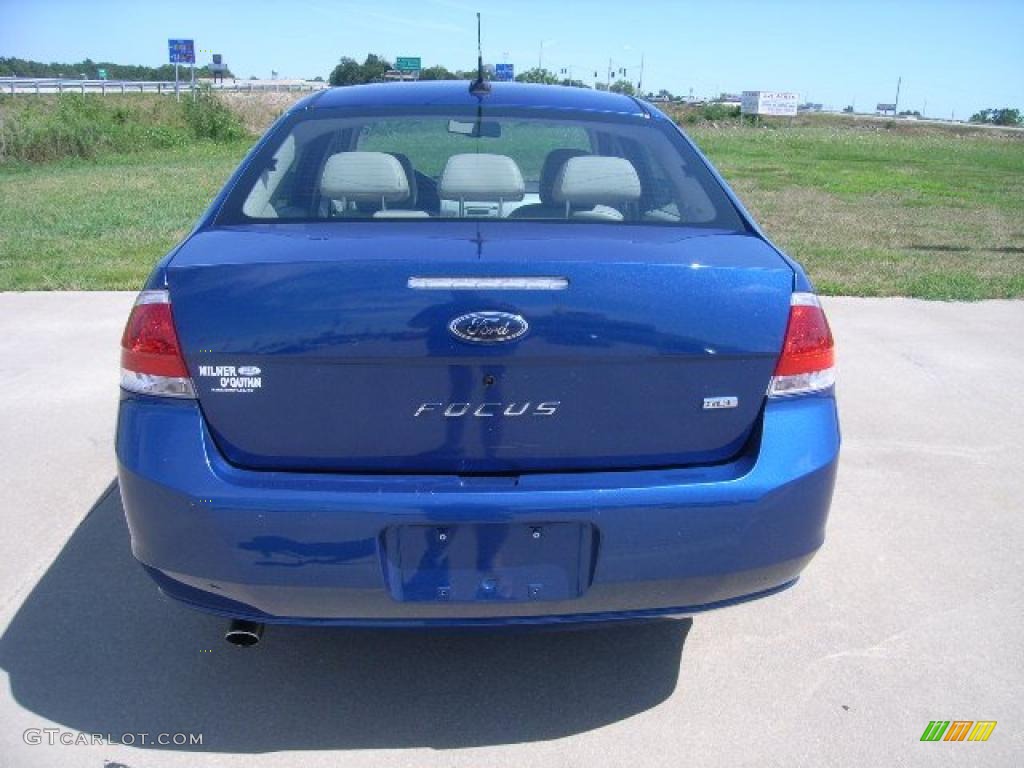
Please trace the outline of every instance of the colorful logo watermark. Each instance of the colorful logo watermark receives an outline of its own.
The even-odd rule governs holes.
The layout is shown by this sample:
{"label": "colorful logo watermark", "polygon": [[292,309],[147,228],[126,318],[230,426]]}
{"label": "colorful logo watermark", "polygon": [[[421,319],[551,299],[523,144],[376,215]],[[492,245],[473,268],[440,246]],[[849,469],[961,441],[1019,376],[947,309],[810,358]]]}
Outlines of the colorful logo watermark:
{"label": "colorful logo watermark", "polygon": [[920,739],[922,741],[988,741],[998,721],[930,721]]}

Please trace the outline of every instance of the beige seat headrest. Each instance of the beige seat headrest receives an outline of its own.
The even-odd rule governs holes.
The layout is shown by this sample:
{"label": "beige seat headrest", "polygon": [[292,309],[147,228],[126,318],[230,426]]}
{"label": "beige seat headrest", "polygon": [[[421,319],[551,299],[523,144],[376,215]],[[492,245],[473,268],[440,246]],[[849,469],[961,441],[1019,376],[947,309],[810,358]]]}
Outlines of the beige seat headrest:
{"label": "beige seat headrest", "polygon": [[337,153],[328,158],[320,183],[322,194],[331,199],[343,199],[356,202],[394,202],[407,199],[409,195],[409,187],[406,174],[400,162],[389,153],[354,151]]}
{"label": "beige seat headrest", "polygon": [[505,201],[521,201],[525,193],[525,184],[521,171],[513,159],[507,156],[492,154],[455,154],[449,158],[443,171],[439,187],[439,194],[442,199],[453,200],[486,201],[500,200]]}
{"label": "beige seat headrest", "polygon": [[641,195],[641,186],[638,174],[630,161],[625,158],[587,155],[568,159],[562,167],[555,181],[551,196],[557,202],[578,205],[610,205],[638,200]]}

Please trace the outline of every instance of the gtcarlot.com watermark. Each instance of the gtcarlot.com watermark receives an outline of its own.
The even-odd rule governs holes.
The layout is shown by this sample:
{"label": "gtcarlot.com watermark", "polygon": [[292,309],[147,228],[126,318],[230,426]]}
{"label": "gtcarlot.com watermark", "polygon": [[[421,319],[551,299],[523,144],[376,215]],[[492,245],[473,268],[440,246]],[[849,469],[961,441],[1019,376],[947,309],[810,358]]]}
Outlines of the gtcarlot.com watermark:
{"label": "gtcarlot.com watermark", "polygon": [[147,732],[114,734],[88,733],[56,728],[31,728],[23,731],[23,741],[29,745],[54,745],[77,746],[103,745],[146,746],[201,746],[203,742],[203,733],[151,733]]}

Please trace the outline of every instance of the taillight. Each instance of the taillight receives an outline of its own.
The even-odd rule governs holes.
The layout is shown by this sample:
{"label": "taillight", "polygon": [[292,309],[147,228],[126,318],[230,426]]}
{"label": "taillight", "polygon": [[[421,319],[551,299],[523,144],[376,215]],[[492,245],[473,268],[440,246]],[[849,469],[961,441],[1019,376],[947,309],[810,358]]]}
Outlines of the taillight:
{"label": "taillight", "polygon": [[195,392],[184,361],[173,320],[169,295],[166,290],[146,290],[139,294],[124,331],[121,344],[121,388],[141,394],[166,397],[195,398]]}
{"label": "taillight", "polygon": [[794,293],[792,297],[787,329],[781,355],[768,391],[769,396],[790,396],[823,390],[835,385],[834,342],[827,320],[816,295],[809,293]]}

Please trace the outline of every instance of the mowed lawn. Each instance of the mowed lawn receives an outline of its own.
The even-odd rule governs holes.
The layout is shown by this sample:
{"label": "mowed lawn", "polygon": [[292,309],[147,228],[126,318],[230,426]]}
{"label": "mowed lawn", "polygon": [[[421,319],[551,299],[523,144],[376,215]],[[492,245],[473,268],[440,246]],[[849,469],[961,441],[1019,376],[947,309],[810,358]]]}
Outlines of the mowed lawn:
{"label": "mowed lawn", "polygon": [[867,296],[909,296],[941,299],[1024,298],[1024,132],[1008,133],[973,131],[966,134],[924,126],[901,133],[870,125],[840,126],[798,126],[764,130],[738,128],[697,130],[693,135],[773,240],[806,266],[820,293]]}
{"label": "mowed lawn", "polygon": [[248,143],[223,145],[203,142],[189,147],[104,156],[96,160],[69,159],[61,162],[0,168],[0,290],[137,289],[158,259],[189,230],[248,149]]}
{"label": "mowed lawn", "polygon": [[[904,133],[859,124],[848,126],[824,123],[770,128],[694,126],[689,130],[774,240],[805,265],[821,293],[853,295],[899,295],[941,299],[1024,297],[1024,140],[984,131],[963,135],[933,128]],[[0,166],[0,290],[59,289],[136,289],[155,261],[185,234],[247,150],[247,142],[224,145],[201,142],[190,147],[44,164]]]}

